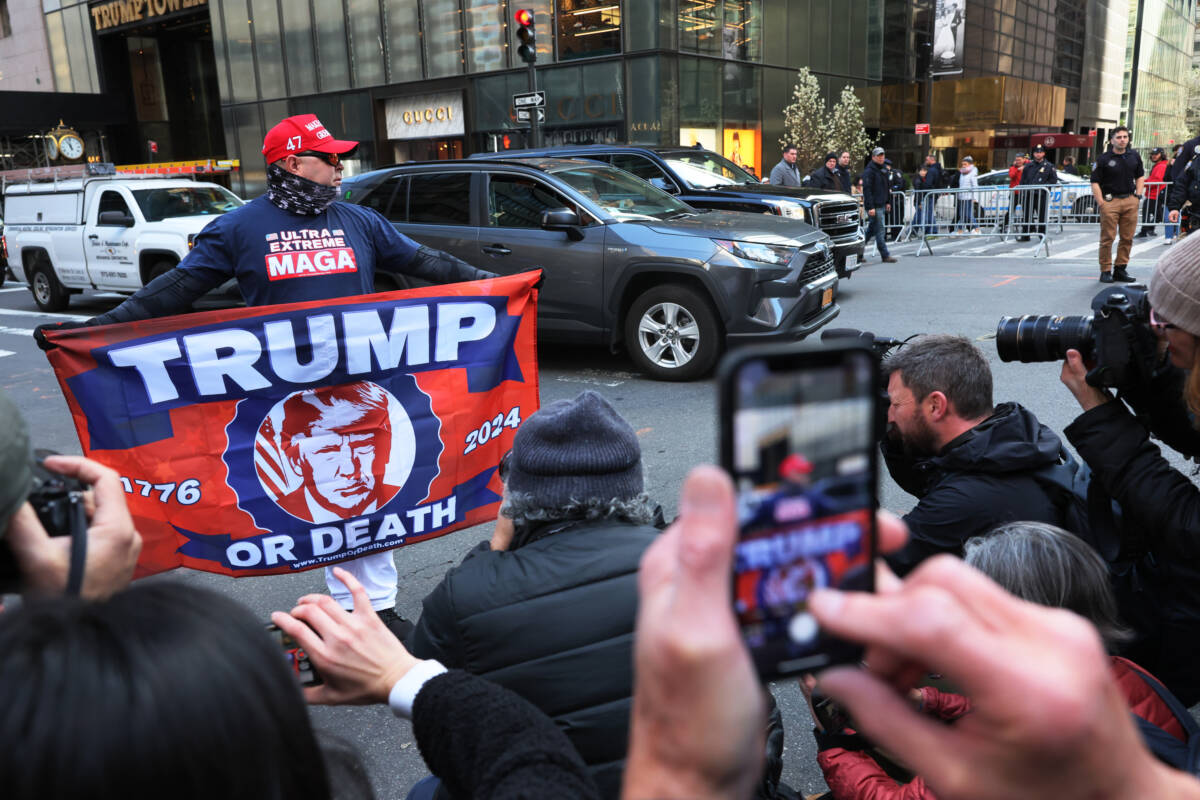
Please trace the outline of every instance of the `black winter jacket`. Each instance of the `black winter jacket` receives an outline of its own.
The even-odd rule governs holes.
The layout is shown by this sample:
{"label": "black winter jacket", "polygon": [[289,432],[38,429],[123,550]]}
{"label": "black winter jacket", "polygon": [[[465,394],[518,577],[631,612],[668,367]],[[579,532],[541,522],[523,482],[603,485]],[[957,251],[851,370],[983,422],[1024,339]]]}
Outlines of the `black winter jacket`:
{"label": "black winter jacket", "polygon": [[[1124,531],[1134,550],[1148,553],[1150,571],[1142,582],[1138,606],[1153,602],[1152,614],[1125,620],[1137,628],[1141,639],[1127,655],[1150,670],[1188,706],[1200,702],[1200,488],[1163,458],[1157,446],[1150,442],[1147,429],[1122,403],[1113,401],[1084,412],[1064,432],[1110,496],[1121,504]],[[1194,431],[1191,441],[1177,430],[1166,440],[1196,453]],[[1179,391],[1169,395],[1179,407]]]}
{"label": "black winter jacket", "polygon": [[841,185],[838,176],[836,172],[831,172],[826,166],[822,165],[813,171],[808,178],[810,187],[831,190],[839,190]]}
{"label": "black winter jacket", "polygon": [[424,600],[423,611],[406,643],[416,658],[434,658],[450,668],[460,668],[493,681],[519,694],[554,719],[583,757],[604,797],[618,796],[625,754],[632,693],[633,636],[637,602],[636,576],[642,554],[659,533],[656,528],[605,520],[550,523],[529,532],[520,539],[525,543],[505,551],[492,551],[485,541],[469,553]]}
{"label": "black winter jacket", "polygon": [[863,204],[866,209],[880,208],[890,204],[890,196],[889,177],[885,167],[881,167],[871,160],[867,165],[862,175],[863,185]]}
{"label": "black winter jacket", "polygon": [[900,487],[920,498],[918,505],[904,517],[910,531],[909,544],[886,559],[899,575],[906,574],[925,559],[939,553],[960,554],[967,539],[987,532],[999,525],[1021,519],[1061,524],[1062,514],[1052,495],[1031,473],[1057,463],[1062,445],[1057,435],[1017,403],[998,404],[992,416],[947,444],[937,456],[912,460],[886,439],[881,447],[889,471]]}

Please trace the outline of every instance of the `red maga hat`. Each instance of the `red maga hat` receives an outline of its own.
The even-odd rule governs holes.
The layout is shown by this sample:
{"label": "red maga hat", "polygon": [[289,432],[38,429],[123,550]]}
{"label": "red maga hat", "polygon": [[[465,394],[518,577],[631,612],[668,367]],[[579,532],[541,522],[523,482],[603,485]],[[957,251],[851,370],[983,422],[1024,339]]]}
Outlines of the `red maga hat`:
{"label": "red maga hat", "polygon": [[359,143],[354,141],[335,139],[314,114],[304,114],[286,118],[269,130],[265,136],[262,152],[268,163],[274,162],[290,154],[297,154],[307,151],[326,153],[345,154],[355,149]]}

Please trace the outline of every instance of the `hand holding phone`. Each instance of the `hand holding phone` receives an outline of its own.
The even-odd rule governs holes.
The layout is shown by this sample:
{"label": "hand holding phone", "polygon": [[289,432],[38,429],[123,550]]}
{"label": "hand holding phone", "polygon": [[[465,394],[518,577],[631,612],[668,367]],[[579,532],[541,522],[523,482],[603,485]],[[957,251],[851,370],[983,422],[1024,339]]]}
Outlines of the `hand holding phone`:
{"label": "hand holding phone", "polygon": [[807,607],[807,598],[814,589],[872,590],[875,543],[876,473],[875,423],[879,393],[879,365],[872,350],[852,343],[839,346],[803,349],[795,346],[735,352],[721,365],[722,465],[729,471],[738,492],[739,533],[734,566],[734,611],[760,676],[772,678],[858,660],[861,648],[823,634]]}

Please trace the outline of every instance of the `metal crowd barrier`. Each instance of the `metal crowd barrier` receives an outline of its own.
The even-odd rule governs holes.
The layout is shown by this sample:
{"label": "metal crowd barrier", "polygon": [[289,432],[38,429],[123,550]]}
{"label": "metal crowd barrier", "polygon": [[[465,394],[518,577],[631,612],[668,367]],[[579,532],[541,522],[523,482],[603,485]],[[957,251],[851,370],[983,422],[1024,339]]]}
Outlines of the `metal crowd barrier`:
{"label": "metal crowd barrier", "polygon": [[[932,243],[943,237],[997,239],[1004,241],[1023,241],[1025,236],[1033,245],[1031,255],[1049,254],[1051,235],[1086,227],[1099,227],[1100,215],[1090,182],[1074,182],[1043,186],[982,186],[971,189],[912,190],[892,193],[892,210],[888,213],[886,230],[889,240],[899,243],[920,239],[921,244],[915,255],[933,254]],[[1167,221],[1166,199],[1169,183],[1145,182],[1143,199],[1139,205],[1138,229],[1173,228]],[[867,247],[873,247],[873,238],[868,238]]]}

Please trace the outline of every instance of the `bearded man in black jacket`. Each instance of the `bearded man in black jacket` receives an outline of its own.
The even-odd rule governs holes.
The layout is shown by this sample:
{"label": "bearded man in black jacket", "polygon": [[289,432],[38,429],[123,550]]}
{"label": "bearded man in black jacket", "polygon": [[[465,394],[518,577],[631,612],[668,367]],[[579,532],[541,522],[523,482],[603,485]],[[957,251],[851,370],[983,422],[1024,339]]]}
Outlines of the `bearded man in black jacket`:
{"label": "bearded man in black jacket", "polygon": [[1034,474],[1059,462],[1063,449],[1059,437],[1016,402],[993,406],[990,367],[981,352],[965,337],[929,334],[912,340],[883,364],[888,374],[888,433],[880,447],[889,471],[899,486],[919,498],[918,504],[904,517],[911,534],[905,547],[886,558],[897,574],[905,575],[925,559],[939,553],[961,555],[962,545],[973,536],[981,535],[1008,521],[1030,520],[1062,525],[1061,498]]}

